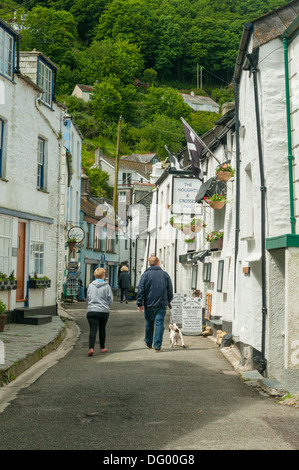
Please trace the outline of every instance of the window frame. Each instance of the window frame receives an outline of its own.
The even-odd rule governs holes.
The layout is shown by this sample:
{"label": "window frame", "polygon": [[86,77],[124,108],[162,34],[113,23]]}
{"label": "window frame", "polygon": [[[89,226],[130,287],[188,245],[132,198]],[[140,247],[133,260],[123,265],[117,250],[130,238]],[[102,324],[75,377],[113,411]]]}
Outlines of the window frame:
{"label": "window frame", "polygon": [[[6,217],[0,216],[0,219],[8,224],[8,231],[6,234],[5,229],[3,233],[0,232],[0,240],[4,240],[3,245],[7,242],[8,242],[8,246],[4,247],[8,251],[6,257],[3,251],[3,256],[1,252],[0,253],[0,271],[5,273],[5,274],[9,275],[11,270],[11,259],[12,239],[12,235],[11,237],[12,229],[12,219],[8,217]],[[5,263],[5,258],[6,260],[6,266]],[[7,268],[4,267],[7,266]]]}
{"label": "window frame", "polygon": [[211,269],[212,263],[210,262],[208,262],[203,264],[203,281],[206,282],[210,282],[211,276]]}
{"label": "window frame", "polygon": [[[0,49],[1,53],[0,58],[0,75],[12,81],[14,80],[15,62],[15,36],[7,30],[2,25],[0,28]],[[9,41],[10,47],[6,46]]]}
{"label": "window frame", "polygon": [[[45,188],[45,162],[46,156],[45,152],[46,148],[46,140],[43,138],[39,136],[38,139],[37,163],[37,189],[42,190],[46,189]],[[40,144],[42,144],[42,152],[40,152]]]}
{"label": "window frame", "polygon": [[4,124],[5,124],[4,120],[0,117],[0,178],[3,178],[4,159],[3,149],[4,139]]}
{"label": "window frame", "polygon": [[[42,96],[41,99],[44,104],[52,108],[53,96],[53,88],[54,72],[52,68],[45,61],[40,58],[39,57],[38,64],[38,86],[40,86],[43,90]],[[42,70],[44,71],[42,74]],[[47,78],[47,74],[48,72],[48,76]]]}
{"label": "window frame", "polygon": [[[45,267],[45,228],[43,224],[36,223],[32,223],[31,229],[30,242],[30,275],[38,275],[43,276]],[[42,228],[42,236],[36,237],[37,231],[34,229],[39,228],[39,234],[41,233],[40,229]],[[36,249],[36,245],[39,245],[39,250]],[[38,270],[37,267],[37,261],[38,263]],[[38,252],[38,258],[36,255]]]}

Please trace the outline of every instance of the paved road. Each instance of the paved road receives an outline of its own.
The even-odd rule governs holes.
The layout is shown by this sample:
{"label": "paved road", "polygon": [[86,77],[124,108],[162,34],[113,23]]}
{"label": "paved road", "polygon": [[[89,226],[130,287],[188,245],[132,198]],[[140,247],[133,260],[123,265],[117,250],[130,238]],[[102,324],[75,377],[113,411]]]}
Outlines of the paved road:
{"label": "paved road", "polygon": [[[98,347],[93,357],[87,358],[88,342],[88,327],[84,311],[80,303],[75,310],[67,309],[74,317],[80,332],[73,348],[36,380],[18,392],[17,396],[0,415],[1,440],[0,449],[85,450],[221,450],[286,450],[299,449],[298,421],[299,411],[276,403],[274,399],[260,394],[257,389],[246,385],[233,370],[231,365],[211,340],[198,336],[185,338],[187,348],[170,349],[168,345],[168,331],[165,331],[164,351],[158,354],[145,348],[143,341],[144,319],[134,306],[117,304],[111,312],[108,325],[107,341],[108,353],[100,354]],[[13,390],[13,382],[7,390]]]}

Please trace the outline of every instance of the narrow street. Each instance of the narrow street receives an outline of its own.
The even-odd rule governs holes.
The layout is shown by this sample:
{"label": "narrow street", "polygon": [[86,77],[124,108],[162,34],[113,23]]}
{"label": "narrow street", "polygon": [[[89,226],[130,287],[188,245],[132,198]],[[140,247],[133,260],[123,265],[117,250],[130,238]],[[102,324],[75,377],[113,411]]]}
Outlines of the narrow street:
{"label": "narrow street", "polygon": [[[85,316],[85,304],[81,303],[76,306],[70,306],[66,309],[78,325],[79,331],[75,344],[68,354],[51,367],[32,384],[22,389],[0,415],[1,441],[0,446],[1,450],[154,450],[176,451],[215,450],[299,450],[298,421],[299,410],[277,404],[276,400],[262,394],[254,387],[249,386],[242,381],[214,342],[200,336],[185,336],[186,349],[179,347],[169,349],[167,327],[164,335],[163,352],[157,354],[143,345],[144,317],[137,310],[134,303],[127,305],[114,303],[108,323],[106,354],[101,354],[97,346],[94,357],[87,357],[88,345],[88,326]],[[164,323],[168,326],[168,317]]]}

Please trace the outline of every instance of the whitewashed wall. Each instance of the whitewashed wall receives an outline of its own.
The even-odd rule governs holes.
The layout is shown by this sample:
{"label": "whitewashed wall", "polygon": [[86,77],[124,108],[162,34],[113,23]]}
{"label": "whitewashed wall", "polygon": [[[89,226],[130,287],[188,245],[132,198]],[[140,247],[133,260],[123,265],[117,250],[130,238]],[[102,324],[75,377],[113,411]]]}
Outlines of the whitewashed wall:
{"label": "whitewashed wall", "polygon": [[[30,306],[41,305],[52,305],[56,303],[57,291],[57,255],[58,249],[57,226],[57,217],[59,205],[59,164],[60,156],[59,137],[62,109],[54,103],[53,110],[39,104],[36,100],[39,94],[32,86],[16,76],[15,83],[5,80],[5,105],[1,106],[0,117],[6,122],[5,141],[5,167],[4,180],[0,180],[0,206],[8,209],[51,219],[54,223],[39,222],[44,226],[45,234],[45,270],[44,274],[52,280],[51,288],[45,290],[44,296],[40,290],[30,290]],[[46,161],[46,191],[37,190],[37,149],[39,136],[45,139],[47,144]],[[26,265],[25,269],[27,278],[29,273],[30,234],[32,222],[29,217],[23,219],[26,223]],[[17,220],[13,217],[12,247],[17,247]],[[15,308],[15,291],[12,292],[11,309]],[[11,268],[16,270],[16,258],[12,257]]]}

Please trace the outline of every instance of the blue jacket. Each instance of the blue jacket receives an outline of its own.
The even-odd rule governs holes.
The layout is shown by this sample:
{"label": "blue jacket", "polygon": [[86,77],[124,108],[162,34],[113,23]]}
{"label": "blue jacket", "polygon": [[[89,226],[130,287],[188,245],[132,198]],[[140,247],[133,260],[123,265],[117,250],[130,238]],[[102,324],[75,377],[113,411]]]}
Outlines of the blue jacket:
{"label": "blue jacket", "polygon": [[173,289],[171,279],[167,272],[163,271],[160,266],[150,266],[141,276],[138,288],[137,299],[137,306],[154,307],[165,307],[172,301],[173,297]]}

